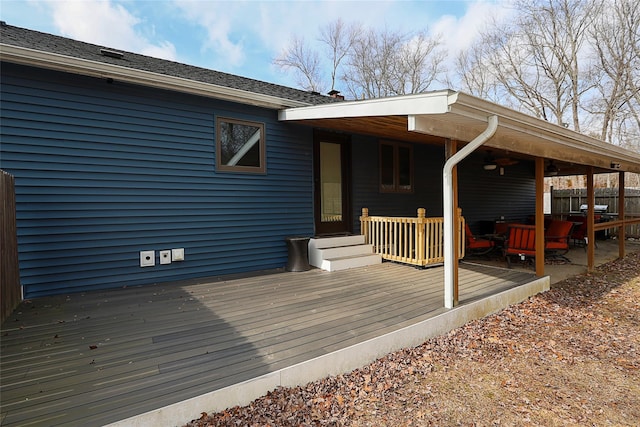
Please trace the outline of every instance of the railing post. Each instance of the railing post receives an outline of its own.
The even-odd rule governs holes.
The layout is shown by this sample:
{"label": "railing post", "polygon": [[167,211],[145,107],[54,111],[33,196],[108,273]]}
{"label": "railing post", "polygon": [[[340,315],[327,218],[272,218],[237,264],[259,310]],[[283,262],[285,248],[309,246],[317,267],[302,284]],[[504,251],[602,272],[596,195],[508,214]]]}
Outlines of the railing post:
{"label": "railing post", "polygon": [[426,209],[422,208],[418,208],[417,213],[417,221],[416,225],[417,231],[416,254],[417,261],[420,265],[424,265],[426,250],[425,222],[424,220],[426,216]]}
{"label": "railing post", "polygon": [[363,207],[362,210],[362,214],[360,218],[361,226],[361,233],[364,235],[366,244],[369,244],[369,222],[368,220],[369,212],[368,208]]}

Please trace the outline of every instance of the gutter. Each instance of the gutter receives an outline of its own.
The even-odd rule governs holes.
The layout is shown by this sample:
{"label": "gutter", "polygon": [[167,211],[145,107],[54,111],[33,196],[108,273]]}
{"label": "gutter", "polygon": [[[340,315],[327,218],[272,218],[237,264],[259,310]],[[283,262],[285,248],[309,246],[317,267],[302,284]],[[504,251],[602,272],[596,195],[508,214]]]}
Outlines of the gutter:
{"label": "gutter", "polygon": [[[501,129],[505,129],[539,138],[552,144],[561,146],[565,148],[582,151],[585,155],[601,157],[604,164],[592,164],[595,166],[607,169],[611,161],[622,163],[628,168],[637,170],[640,158],[635,152],[590,136],[537,118],[521,112],[463,93],[455,92],[449,97],[450,113],[478,120],[484,120],[487,114],[496,114],[503,118],[500,123]],[[535,156],[553,158],[552,154],[528,153]],[[572,159],[557,159],[571,162]],[[617,172],[615,169],[610,172]]]}
{"label": "gutter", "polygon": [[0,43],[0,60],[23,65],[95,77],[105,79],[109,78],[135,84],[231,101],[267,108],[276,109],[309,106],[308,103],[267,95],[252,92],[168,75],[89,60]]}
{"label": "gutter", "polygon": [[444,306],[449,309],[453,308],[455,304],[454,297],[454,283],[455,271],[458,267],[457,256],[455,252],[454,238],[455,234],[455,221],[453,201],[454,197],[452,175],[453,167],[469,155],[494,135],[498,126],[498,116],[493,115],[488,117],[488,124],[486,129],[472,141],[447,160],[443,168],[443,188],[444,232]]}

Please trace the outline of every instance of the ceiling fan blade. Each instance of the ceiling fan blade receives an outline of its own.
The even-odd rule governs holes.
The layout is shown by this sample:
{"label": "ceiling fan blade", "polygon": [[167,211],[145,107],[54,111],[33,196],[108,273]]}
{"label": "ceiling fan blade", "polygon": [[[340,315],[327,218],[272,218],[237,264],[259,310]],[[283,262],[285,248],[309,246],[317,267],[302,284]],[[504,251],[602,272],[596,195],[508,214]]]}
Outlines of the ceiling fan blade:
{"label": "ceiling fan blade", "polygon": [[511,166],[519,163],[519,161],[515,159],[507,158],[499,158],[494,161],[499,165],[504,167],[505,166]]}

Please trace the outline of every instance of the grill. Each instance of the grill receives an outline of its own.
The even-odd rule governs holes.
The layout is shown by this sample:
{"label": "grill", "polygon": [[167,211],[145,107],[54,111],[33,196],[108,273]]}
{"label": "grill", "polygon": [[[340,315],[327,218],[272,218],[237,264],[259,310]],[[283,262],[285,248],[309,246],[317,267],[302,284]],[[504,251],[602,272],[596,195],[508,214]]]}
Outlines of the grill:
{"label": "grill", "polygon": [[[598,223],[611,221],[612,219],[610,214],[608,214],[608,205],[598,205],[594,205],[595,222]],[[609,228],[604,230],[600,230],[595,233],[596,238],[602,240],[609,238]],[[580,210],[585,216],[588,209],[587,204],[580,205]]]}
{"label": "grill", "polygon": [[[595,214],[603,214],[607,213],[608,209],[608,205],[596,205],[595,204],[594,209]],[[588,209],[588,205],[583,203],[580,207],[580,212],[586,214],[586,213]]]}

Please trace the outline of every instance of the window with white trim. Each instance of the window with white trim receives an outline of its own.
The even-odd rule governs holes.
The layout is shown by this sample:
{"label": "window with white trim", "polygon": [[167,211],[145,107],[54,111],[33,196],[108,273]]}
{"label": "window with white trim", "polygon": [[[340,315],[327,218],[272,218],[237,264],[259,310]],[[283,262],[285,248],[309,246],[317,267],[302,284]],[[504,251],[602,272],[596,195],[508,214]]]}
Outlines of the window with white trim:
{"label": "window with white trim", "polygon": [[221,117],[216,117],[216,171],[266,173],[265,154],[265,124]]}
{"label": "window with white trim", "polygon": [[393,141],[380,141],[379,147],[380,183],[380,192],[413,192],[413,149],[412,145]]}

